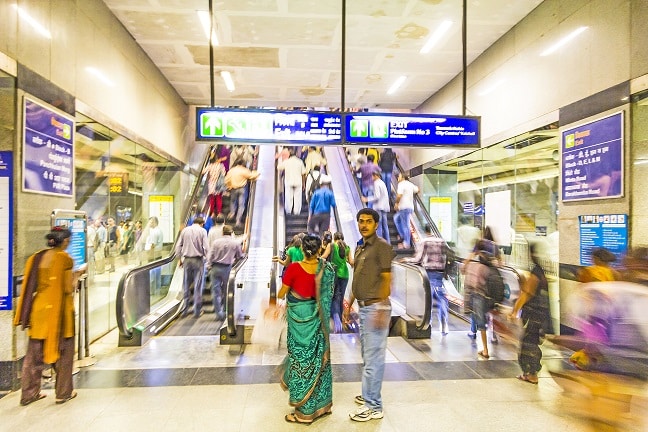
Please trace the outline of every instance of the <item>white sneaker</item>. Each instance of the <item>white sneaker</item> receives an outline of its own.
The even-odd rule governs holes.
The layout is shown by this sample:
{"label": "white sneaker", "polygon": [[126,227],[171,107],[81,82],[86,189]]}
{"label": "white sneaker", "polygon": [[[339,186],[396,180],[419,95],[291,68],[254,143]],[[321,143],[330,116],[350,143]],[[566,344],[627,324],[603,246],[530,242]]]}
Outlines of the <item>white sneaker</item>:
{"label": "white sneaker", "polygon": [[384,415],[383,411],[379,411],[374,409],[369,408],[363,405],[356,410],[350,413],[349,415],[352,420],[360,422],[364,422],[369,421],[373,419],[383,419]]}

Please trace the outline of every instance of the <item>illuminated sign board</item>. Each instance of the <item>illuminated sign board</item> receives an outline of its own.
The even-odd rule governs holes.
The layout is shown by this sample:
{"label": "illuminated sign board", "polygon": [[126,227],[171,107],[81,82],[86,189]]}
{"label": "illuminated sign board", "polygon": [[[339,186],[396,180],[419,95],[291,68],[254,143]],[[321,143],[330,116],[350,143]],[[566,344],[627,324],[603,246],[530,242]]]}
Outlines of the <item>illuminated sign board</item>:
{"label": "illuminated sign board", "polygon": [[450,116],[419,114],[353,113],[345,115],[345,142],[374,145],[411,146],[427,147],[440,146],[445,146],[471,148],[480,146],[480,117]]}
{"label": "illuminated sign board", "polygon": [[341,144],[341,132],[342,118],[341,114],[312,111],[275,111],[218,109],[210,108],[197,108],[196,118],[197,122],[196,134],[198,140],[213,140],[251,142],[289,142],[331,144]]}

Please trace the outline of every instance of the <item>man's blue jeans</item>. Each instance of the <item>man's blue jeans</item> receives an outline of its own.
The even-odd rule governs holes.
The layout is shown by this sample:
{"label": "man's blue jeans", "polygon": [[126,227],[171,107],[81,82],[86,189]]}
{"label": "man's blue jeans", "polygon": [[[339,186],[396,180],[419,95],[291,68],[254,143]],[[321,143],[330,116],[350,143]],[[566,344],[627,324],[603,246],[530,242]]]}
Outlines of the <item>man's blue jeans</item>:
{"label": "man's blue jeans", "polygon": [[387,241],[387,243],[390,243],[390,238],[388,222],[388,213],[384,211],[378,211],[379,215],[380,215],[380,219],[377,230],[377,235]]}
{"label": "man's blue jeans", "polygon": [[222,319],[224,316],[223,300],[229,277],[232,265],[212,263],[209,274],[211,285],[212,300],[214,307],[214,312],[217,316],[218,319]]}
{"label": "man's blue jeans", "polygon": [[432,291],[433,299],[437,301],[438,314],[439,324],[442,326],[447,325],[448,315],[448,301],[445,290],[443,287],[443,271],[430,270],[426,270]]}
{"label": "man's blue jeans", "polygon": [[411,247],[411,233],[409,223],[411,214],[413,213],[413,209],[402,209],[397,212],[394,216],[394,222],[405,247]]}
{"label": "man's blue jeans", "polygon": [[382,171],[381,176],[382,179],[386,186],[390,200],[391,200],[393,194],[392,191],[392,183],[391,185],[392,177],[392,172],[390,172]]}
{"label": "man's blue jeans", "polygon": [[189,311],[190,288],[193,282],[194,290],[194,300],[193,304],[194,312],[194,316],[198,317],[202,308],[203,282],[204,274],[204,265],[203,258],[187,257],[183,260],[184,274],[184,282],[183,286],[184,292],[184,301],[185,305],[184,309],[183,316],[187,315]]}
{"label": "man's blue jeans", "polygon": [[235,225],[241,225],[243,214],[245,210],[246,192],[246,187],[244,187],[230,190],[230,213],[235,219]]}
{"label": "man's blue jeans", "polygon": [[367,407],[380,411],[383,410],[381,394],[388,334],[391,317],[391,304],[388,298],[384,301],[359,308],[359,330],[363,362],[362,385],[362,396]]}
{"label": "man's blue jeans", "polygon": [[[374,189],[373,182],[371,185],[367,185],[361,184],[361,192],[364,197],[370,197],[374,195]],[[373,208],[373,203],[369,202],[365,205],[369,208]]]}

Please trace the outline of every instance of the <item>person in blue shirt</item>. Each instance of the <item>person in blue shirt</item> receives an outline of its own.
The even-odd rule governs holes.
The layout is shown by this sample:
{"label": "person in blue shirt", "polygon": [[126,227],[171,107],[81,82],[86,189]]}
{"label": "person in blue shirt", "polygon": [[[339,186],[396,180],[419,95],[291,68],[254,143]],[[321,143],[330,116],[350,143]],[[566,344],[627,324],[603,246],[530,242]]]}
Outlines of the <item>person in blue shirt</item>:
{"label": "person in blue shirt", "polygon": [[309,204],[310,214],[307,227],[309,233],[318,235],[330,229],[330,219],[331,209],[336,207],[336,204],[333,192],[330,187],[332,180],[330,176],[323,174],[320,179],[320,186],[312,196]]}

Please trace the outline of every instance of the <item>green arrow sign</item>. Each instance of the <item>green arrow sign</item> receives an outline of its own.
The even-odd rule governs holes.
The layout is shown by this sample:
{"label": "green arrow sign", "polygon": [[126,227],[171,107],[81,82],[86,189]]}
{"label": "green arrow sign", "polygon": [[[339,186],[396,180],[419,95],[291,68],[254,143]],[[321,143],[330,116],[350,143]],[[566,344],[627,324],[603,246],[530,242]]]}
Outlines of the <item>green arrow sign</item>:
{"label": "green arrow sign", "polygon": [[200,122],[201,132],[203,136],[208,137],[220,137],[224,136],[223,125],[223,120],[218,113],[203,113],[200,118]]}
{"label": "green arrow sign", "polygon": [[368,137],[368,120],[351,120],[350,124],[351,128],[351,137]]}

